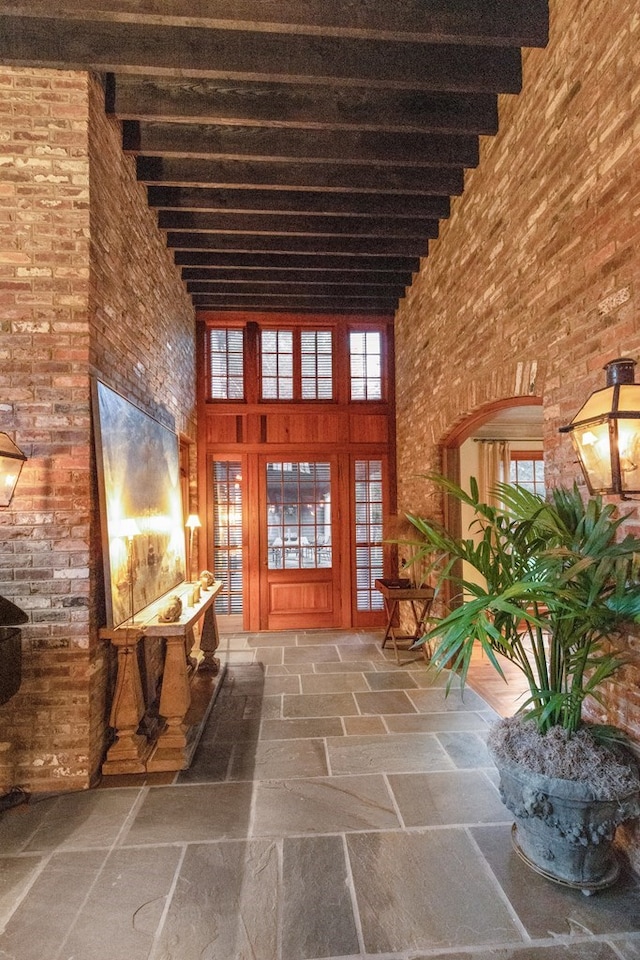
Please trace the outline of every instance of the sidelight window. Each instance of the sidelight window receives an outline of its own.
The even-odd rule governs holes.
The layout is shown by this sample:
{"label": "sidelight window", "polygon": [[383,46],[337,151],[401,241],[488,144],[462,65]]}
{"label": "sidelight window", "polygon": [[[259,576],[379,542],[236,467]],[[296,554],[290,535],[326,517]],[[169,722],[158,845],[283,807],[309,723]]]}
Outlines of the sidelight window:
{"label": "sidelight window", "polygon": [[223,586],[216,600],[216,612],[220,615],[242,614],[243,608],[243,559],[242,516],[243,510],[241,464],[237,461],[215,461],[213,465],[214,500],[214,574],[216,579],[222,582]]}
{"label": "sidelight window", "polygon": [[383,597],[375,587],[375,579],[383,577],[382,521],[383,512],[382,491],[382,463],[378,460],[357,460],[355,464],[355,537],[357,610],[383,610]]}

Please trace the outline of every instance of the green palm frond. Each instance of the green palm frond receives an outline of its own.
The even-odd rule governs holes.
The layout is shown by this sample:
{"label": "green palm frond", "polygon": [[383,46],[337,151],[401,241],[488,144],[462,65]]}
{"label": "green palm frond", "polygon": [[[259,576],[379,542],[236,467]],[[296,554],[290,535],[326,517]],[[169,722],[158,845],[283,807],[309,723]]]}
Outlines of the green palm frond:
{"label": "green palm frond", "polygon": [[[406,515],[416,532],[416,539],[400,541],[412,549],[412,563],[419,560],[427,578],[440,591],[446,583],[454,596],[464,596],[464,602],[439,619],[418,643],[430,643],[434,668],[453,667],[464,686],[475,646],[479,645],[499,674],[504,676],[499,660],[507,659],[523,672],[529,686],[529,698],[522,708],[535,718],[541,731],[559,723],[572,732],[580,726],[585,698],[601,699],[603,686],[613,679],[625,660],[609,652],[605,642],[628,621],[640,622],[640,538],[618,535],[625,516],[617,516],[614,507],[593,496],[584,504],[577,486],[553,490],[548,501],[525,489],[507,484],[495,485],[499,508],[480,501],[476,480],[471,479],[469,492],[443,477],[429,475],[445,493],[474,510],[473,537],[454,537],[441,525],[423,517]],[[473,579],[459,572],[461,562],[475,572]]]}

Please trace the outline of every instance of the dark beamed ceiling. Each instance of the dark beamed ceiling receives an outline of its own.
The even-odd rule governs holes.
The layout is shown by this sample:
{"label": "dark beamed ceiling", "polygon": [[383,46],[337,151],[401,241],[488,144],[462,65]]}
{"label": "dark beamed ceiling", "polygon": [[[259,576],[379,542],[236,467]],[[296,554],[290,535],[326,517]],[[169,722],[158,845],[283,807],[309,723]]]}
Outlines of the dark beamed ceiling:
{"label": "dark beamed ceiling", "polygon": [[548,32],[548,0],[21,0],[4,0],[0,9],[0,61],[6,64],[93,70],[105,76],[106,108],[122,121],[124,150],[136,157],[137,170],[197,309],[392,314],[450,208],[450,198],[463,192],[465,169],[478,165],[480,136],[498,132],[497,94],[520,92],[522,46],[545,46]]}

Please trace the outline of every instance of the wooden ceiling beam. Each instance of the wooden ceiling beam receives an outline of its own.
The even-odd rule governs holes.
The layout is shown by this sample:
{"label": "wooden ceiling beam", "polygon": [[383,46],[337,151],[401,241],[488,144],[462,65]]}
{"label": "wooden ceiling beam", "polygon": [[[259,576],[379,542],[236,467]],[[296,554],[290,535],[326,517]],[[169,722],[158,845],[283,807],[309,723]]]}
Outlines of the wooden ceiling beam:
{"label": "wooden ceiling beam", "polygon": [[312,255],[287,252],[250,251],[246,252],[222,251],[212,252],[177,248],[174,252],[174,260],[177,266],[189,268],[217,268],[231,271],[247,269],[270,272],[300,270],[310,273],[314,271],[336,270],[343,271],[363,271],[375,273],[416,273],[421,262],[417,256],[371,255],[364,252],[360,255],[352,255],[347,258],[340,255],[326,254],[316,249]]}
{"label": "wooden ceiling beam", "polygon": [[430,91],[516,93],[521,89],[521,54],[518,46],[491,47],[374,40],[337,37],[310,37],[246,31],[208,30],[197,27],[160,26],[148,24],[5,16],[0,16],[0,61],[8,64],[129,73],[141,73],[289,83],[310,82],[331,84]]}
{"label": "wooden ceiling beam", "polygon": [[385,256],[418,257],[426,255],[429,241],[421,238],[365,237],[354,237],[280,236],[241,234],[169,232],[167,236],[168,246],[177,250],[189,250],[255,253],[259,252],[274,253],[339,254],[345,256]]}
{"label": "wooden ceiling beam", "polygon": [[377,296],[397,299],[405,295],[405,285],[400,284],[392,286],[378,287],[367,284],[330,284],[282,283],[276,285],[267,283],[247,283],[220,291],[205,283],[193,282],[187,284],[187,289],[190,294],[202,294],[215,296],[224,295],[279,297],[286,295],[314,297],[368,297]]}
{"label": "wooden ceiling beam", "polygon": [[290,295],[267,297],[263,295],[235,295],[223,294],[216,296],[205,294],[193,294],[192,299],[195,307],[205,309],[248,309],[261,311],[266,309],[282,311],[296,311],[307,310],[313,312],[326,311],[338,314],[355,310],[368,313],[372,312],[393,314],[397,306],[397,298],[381,297],[348,297],[341,294],[334,297],[317,297]]}
{"label": "wooden ceiling beam", "polygon": [[347,3],[341,0],[232,0],[145,0],[144,5],[126,0],[56,0],[53,10],[51,0],[4,0],[3,11],[6,15],[44,17],[54,15],[60,19],[81,19],[232,30],[252,29],[270,32],[393,40],[419,40],[423,42],[480,43],[532,46],[544,46],[548,35],[548,8],[542,0],[437,0],[361,0],[357,3]]}
{"label": "wooden ceiling beam", "polygon": [[126,152],[167,157],[201,159],[214,158],[317,162],[331,162],[339,164],[376,164],[387,166],[437,167],[439,166],[474,168],[479,162],[478,136],[469,135],[373,133],[368,131],[326,131],[230,126],[124,121],[123,126],[123,148]]}
{"label": "wooden ceiling beam", "polygon": [[411,283],[413,275],[411,271],[402,271],[364,270],[356,271],[321,269],[288,269],[224,268],[184,267],[182,271],[182,279],[188,284],[197,283],[207,287],[213,292],[217,288],[241,291],[243,286],[258,283],[262,283],[274,285],[296,283],[301,284],[365,285],[372,289],[400,286],[405,287]]}
{"label": "wooden ceiling beam", "polygon": [[476,93],[438,94],[416,90],[400,91],[303,85],[239,82],[224,84],[212,80],[189,78],[171,79],[120,74],[111,76],[107,97],[108,110],[122,119],[142,119],[168,122],[217,123],[251,123],[266,126],[324,129],[381,130],[401,132],[495,134],[498,128],[497,94]]}
{"label": "wooden ceiling beam", "polygon": [[318,191],[285,191],[246,189],[228,189],[181,188],[149,186],[147,192],[149,205],[162,210],[207,211],[234,213],[292,213],[310,215],[335,215],[365,217],[387,216],[428,219],[448,218],[450,211],[450,200],[447,196],[379,195],[373,204],[370,194],[354,193],[343,194]]}
{"label": "wooden ceiling beam", "polygon": [[144,183],[177,186],[256,188],[299,190],[322,190],[342,193],[354,191],[375,194],[399,193],[421,195],[460,195],[464,186],[464,171],[462,167],[421,167],[387,166],[372,164],[354,164],[277,162],[237,160],[183,159],[155,156],[137,156],[136,161],[138,179]]}
{"label": "wooden ceiling beam", "polygon": [[194,232],[206,234],[213,233],[250,234],[256,236],[306,236],[319,238],[319,244],[324,237],[346,236],[357,237],[392,237],[418,239],[422,238],[435,239],[438,235],[438,219],[425,220],[405,218],[359,217],[332,217],[274,214],[197,213],[188,211],[160,210],[158,216],[158,224],[161,230]]}

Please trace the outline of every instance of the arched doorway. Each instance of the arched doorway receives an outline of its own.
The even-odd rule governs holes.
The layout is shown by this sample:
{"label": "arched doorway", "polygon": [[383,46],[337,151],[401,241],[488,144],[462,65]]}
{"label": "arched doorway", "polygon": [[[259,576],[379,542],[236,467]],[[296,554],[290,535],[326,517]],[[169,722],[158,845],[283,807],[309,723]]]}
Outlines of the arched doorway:
{"label": "arched doorway", "polygon": [[[478,475],[481,445],[494,443],[502,445],[500,459],[502,475],[495,478],[511,482],[517,481],[538,491],[544,480],[542,399],[536,397],[513,397],[487,405],[458,425],[443,444],[443,473],[468,490],[470,477]],[[517,710],[527,689],[526,683],[519,670],[503,664],[508,683],[504,682],[479,651],[473,658],[468,676],[469,683],[500,715],[511,715]],[[473,511],[448,498],[445,507],[445,522],[449,530],[459,535],[470,534],[469,527]],[[471,573],[461,570],[462,576],[469,577]]]}

